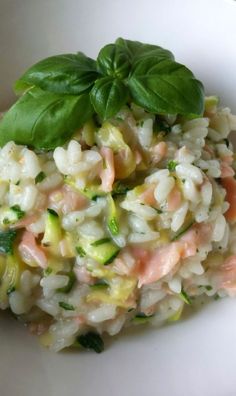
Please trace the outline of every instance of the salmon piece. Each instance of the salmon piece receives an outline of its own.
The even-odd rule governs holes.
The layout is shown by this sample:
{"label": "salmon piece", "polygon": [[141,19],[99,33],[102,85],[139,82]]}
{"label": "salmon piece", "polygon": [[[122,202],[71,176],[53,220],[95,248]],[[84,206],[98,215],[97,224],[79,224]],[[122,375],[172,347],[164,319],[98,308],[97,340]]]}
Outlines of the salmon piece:
{"label": "salmon piece", "polygon": [[231,155],[222,157],[221,156],[221,160],[229,165],[231,165],[233,162],[233,155]]}
{"label": "salmon piece", "polygon": [[111,192],[112,190],[112,186],[114,182],[115,176],[114,161],[114,157],[112,149],[108,147],[102,147],[100,151],[101,154],[105,162],[106,168],[102,169],[100,173],[100,177],[102,182],[102,190],[105,192]]}
{"label": "salmon piece", "polygon": [[144,262],[148,259],[149,255],[149,254],[148,250],[138,246],[133,246],[131,249],[131,251],[136,260],[136,261],[140,262]]}
{"label": "salmon piece", "polygon": [[163,247],[157,249],[152,253],[150,258],[145,264],[143,270],[139,276],[139,281],[138,286],[140,287],[143,285],[152,283],[160,279],[169,273],[176,265],[180,261],[182,250],[182,246],[178,242],[174,242]]}
{"label": "salmon piece", "polygon": [[226,192],[226,201],[228,201],[230,205],[228,210],[227,211],[224,215],[227,221],[228,220],[230,222],[234,222],[236,219],[236,180],[232,177],[227,177],[222,179],[221,178],[221,183],[224,188],[225,188]]}
{"label": "salmon piece", "polygon": [[148,284],[157,281],[172,271],[175,271],[181,259],[187,258],[195,255],[199,246],[205,243],[211,238],[212,228],[209,224],[199,224],[188,231],[178,241],[170,243],[151,252],[149,252],[141,248],[135,248],[140,250],[133,251],[134,256],[139,260],[139,266],[135,269],[138,271],[139,287],[145,284]]}
{"label": "salmon piece", "polygon": [[143,272],[144,267],[145,267],[147,262],[149,261],[151,252],[148,250],[144,248],[137,246],[132,246],[130,249],[130,254],[134,257],[135,261],[135,265],[133,266],[132,271],[129,272],[128,275],[134,275],[138,277],[139,277],[140,273]]}
{"label": "salmon piece", "polygon": [[180,206],[182,201],[182,198],[181,193],[177,187],[175,186],[171,191],[168,196],[167,202],[168,206],[167,210],[169,211],[173,211],[177,210]]}
{"label": "salmon piece", "polygon": [[233,177],[235,173],[235,171],[233,169],[227,162],[223,161],[222,161],[220,166],[221,172],[221,178]]}
{"label": "salmon piece", "polygon": [[206,143],[203,149],[211,155],[211,157],[214,157],[214,150],[208,145]]}
{"label": "salmon piece", "polygon": [[59,212],[66,214],[72,211],[80,210],[86,208],[88,205],[88,199],[83,195],[80,192],[72,190],[69,186],[65,185],[61,188],[57,189],[50,193],[49,198],[49,207],[53,209],[58,213]]}
{"label": "salmon piece", "polygon": [[183,248],[182,258],[187,258],[195,255],[197,251],[198,241],[197,242],[198,235],[197,237],[196,229],[190,229],[186,234],[185,233],[181,239],[180,237],[179,243],[181,243]]}
{"label": "salmon piece", "polygon": [[81,325],[85,324],[86,322],[86,318],[85,316],[81,314],[82,315],[78,315],[74,317],[74,322],[75,320],[76,324],[80,326]]}
{"label": "salmon piece", "polygon": [[148,205],[152,206],[156,204],[156,200],[154,194],[155,186],[156,188],[155,184],[151,184],[140,196],[141,201]]}
{"label": "salmon piece", "polygon": [[202,223],[194,226],[188,231],[179,239],[179,243],[183,244],[183,249],[182,258],[185,258],[193,256],[197,253],[197,248],[201,245],[206,243],[210,240],[212,232],[212,226],[209,224],[207,224]]}
{"label": "salmon piece", "polygon": [[139,150],[135,150],[134,153],[135,157],[136,165],[139,165],[142,161],[142,156]]}
{"label": "salmon piece", "polygon": [[219,289],[225,289],[228,293],[232,297],[236,296],[236,255],[231,255],[233,256],[228,257],[220,267],[218,271],[213,275],[213,279],[214,279]]}
{"label": "salmon piece", "polygon": [[39,217],[40,214],[33,214],[31,215],[25,216],[25,217],[21,219],[16,223],[11,226],[11,228],[24,228],[37,221]]}
{"label": "salmon piece", "polygon": [[36,243],[34,234],[26,230],[23,234],[21,241],[18,247],[19,252],[22,259],[25,263],[31,266],[38,266],[42,268],[46,268],[47,266],[47,258],[44,252]]}
{"label": "salmon piece", "polygon": [[167,144],[164,142],[160,142],[152,148],[151,149],[151,157],[154,163],[156,163],[160,161],[166,156],[168,147],[167,148]]}
{"label": "salmon piece", "polygon": [[115,173],[116,179],[123,179],[127,177],[131,174],[132,174],[136,167],[136,162],[135,155],[127,145],[127,148],[120,148],[118,152],[114,154],[114,161]]}

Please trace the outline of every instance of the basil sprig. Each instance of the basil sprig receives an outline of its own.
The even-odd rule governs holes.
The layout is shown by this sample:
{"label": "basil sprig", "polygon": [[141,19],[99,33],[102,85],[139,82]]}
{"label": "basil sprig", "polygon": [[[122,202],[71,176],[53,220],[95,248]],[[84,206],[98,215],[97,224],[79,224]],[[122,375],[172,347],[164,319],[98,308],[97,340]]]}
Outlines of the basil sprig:
{"label": "basil sprig", "polygon": [[96,113],[104,120],[114,117],[124,104],[131,102],[143,107],[146,111],[156,114],[176,114],[194,116],[202,116],[204,104],[204,91],[201,82],[196,79],[191,71],[184,66],[176,62],[171,52],[158,46],[120,38],[113,44],[108,44],[100,50],[96,61],[81,53],[52,56],[37,63],[26,71],[20,79],[15,83],[15,91],[24,93],[5,115],[0,123],[0,147],[10,140],[36,148],[49,150],[63,144],[70,139],[74,132],[78,129]]}

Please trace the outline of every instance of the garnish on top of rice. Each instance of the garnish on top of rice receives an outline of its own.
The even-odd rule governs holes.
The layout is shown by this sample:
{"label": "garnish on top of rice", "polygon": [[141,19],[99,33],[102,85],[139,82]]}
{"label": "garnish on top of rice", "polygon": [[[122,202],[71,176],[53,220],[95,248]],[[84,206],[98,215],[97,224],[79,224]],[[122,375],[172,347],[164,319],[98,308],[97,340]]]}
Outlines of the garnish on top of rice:
{"label": "garnish on top of rice", "polygon": [[207,300],[236,295],[236,263],[235,238],[236,202],[235,158],[232,145],[228,138],[229,132],[236,129],[236,119],[227,108],[221,108],[215,96],[204,98],[202,85],[186,67],[175,62],[172,54],[160,47],[122,39],[118,39],[115,44],[110,44],[101,49],[96,62],[82,53],[57,56],[45,59],[28,70],[15,85],[23,94],[0,122],[0,309],[8,308],[25,322],[31,332],[39,335],[43,344],[57,351],[69,346],[82,347],[100,352],[104,349],[102,334],[116,335],[123,327],[147,322],[154,325],[179,320],[187,307]]}

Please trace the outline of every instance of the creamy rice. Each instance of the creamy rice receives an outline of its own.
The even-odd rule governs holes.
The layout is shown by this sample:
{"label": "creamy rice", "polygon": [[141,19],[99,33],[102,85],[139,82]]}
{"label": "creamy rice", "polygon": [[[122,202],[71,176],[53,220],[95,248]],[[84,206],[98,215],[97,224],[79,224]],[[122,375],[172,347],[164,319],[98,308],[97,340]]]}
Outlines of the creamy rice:
{"label": "creamy rice", "polygon": [[[86,133],[82,130],[83,139],[74,138],[63,147],[58,147],[51,153],[36,152],[10,141],[0,151],[0,225],[1,233],[17,230],[13,254],[0,257],[0,309],[9,308],[28,325],[29,329],[40,336],[42,343],[57,351],[75,344],[78,337],[90,331],[115,335],[124,327],[146,322],[155,325],[180,319],[186,305],[194,305],[200,298],[215,299],[236,293],[236,273],[235,238],[236,203],[233,198],[236,190],[234,177],[235,157],[232,145],[227,139],[230,131],[236,129],[236,119],[227,108],[209,108],[206,101],[206,109],[203,118],[188,119],[174,116],[154,116],[139,110],[136,106],[124,107],[115,118],[101,125],[94,125],[92,145],[86,139]],[[107,132],[113,137],[107,140],[104,136]]]}

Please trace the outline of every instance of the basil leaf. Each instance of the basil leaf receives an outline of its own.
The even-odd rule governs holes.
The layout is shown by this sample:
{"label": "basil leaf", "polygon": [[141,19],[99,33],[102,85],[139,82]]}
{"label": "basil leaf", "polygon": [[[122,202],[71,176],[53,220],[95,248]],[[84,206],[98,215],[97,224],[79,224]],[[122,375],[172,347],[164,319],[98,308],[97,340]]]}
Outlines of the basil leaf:
{"label": "basil leaf", "polygon": [[204,108],[204,92],[203,87],[200,81],[196,80],[192,72],[184,66],[178,63],[168,59],[163,59],[158,62],[156,57],[148,57],[150,58],[140,60],[136,65],[128,82],[130,92],[134,102],[148,111],[153,113],[166,114],[177,114],[197,116],[202,115]]}
{"label": "basil leaf", "polygon": [[28,83],[23,81],[19,79],[19,80],[16,81],[14,85],[14,91],[16,95],[21,95],[25,92],[33,87],[33,84]]}
{"label": "basil leaf", "polygon": [[128,94],[127,89],[124,84],[120,80],[109,77],[104,77],[97,80],[90,94],[91,101],[93,105],[96,112],[103,120],[105,120],[114,116],[126,102]]}
{"label": "basil leaf", "polygon": [[154,45],[150,44],[147,44],[136,41],[126,40],[122,38],[118,38],[116,41],[116,46],[125,50],[129,58],[129,59],[132,63],[133,64],[137,61],[143,58],[154,57],[154,56],[159,59],[170,59],[174,60],[174,58],[173,54],[169,51],[159,46]]}
{"label": "basil leaf", "polygon": [[96,62],[82,53],[80,52],[76,54],[68,54],[53,56],[40,61],[27,70],[19,80],[15,84],[15,88],[16,92],[24,90],[27,85],[35,85],[45,90],[56,93],[71,94],[76,95],[84,92],[90,89],[99,75],[97,71]]}
{"label": "basil leaf", "polygon": [[87,120],[91,118],[93,111],[88,94],[83,94],[79,96],[69,95],[60,95],[43,91],[38,88],[32,88],[23,95],[11,108],[4,116],[0,123],[0,147],[12,140],[18,144],[25,144],[40,149],[52,149],[65,143],[72,135],[75,130],[83,125]]}
{"label": "basil leaf", "polygon": [[121,47],[118,47],[114,44],[108,44],[100,50],[97,60],[97,62],[99,69],[103,74],[119,78],[124,78],[128,76],[130,69],[130,64],[127,52]]}

